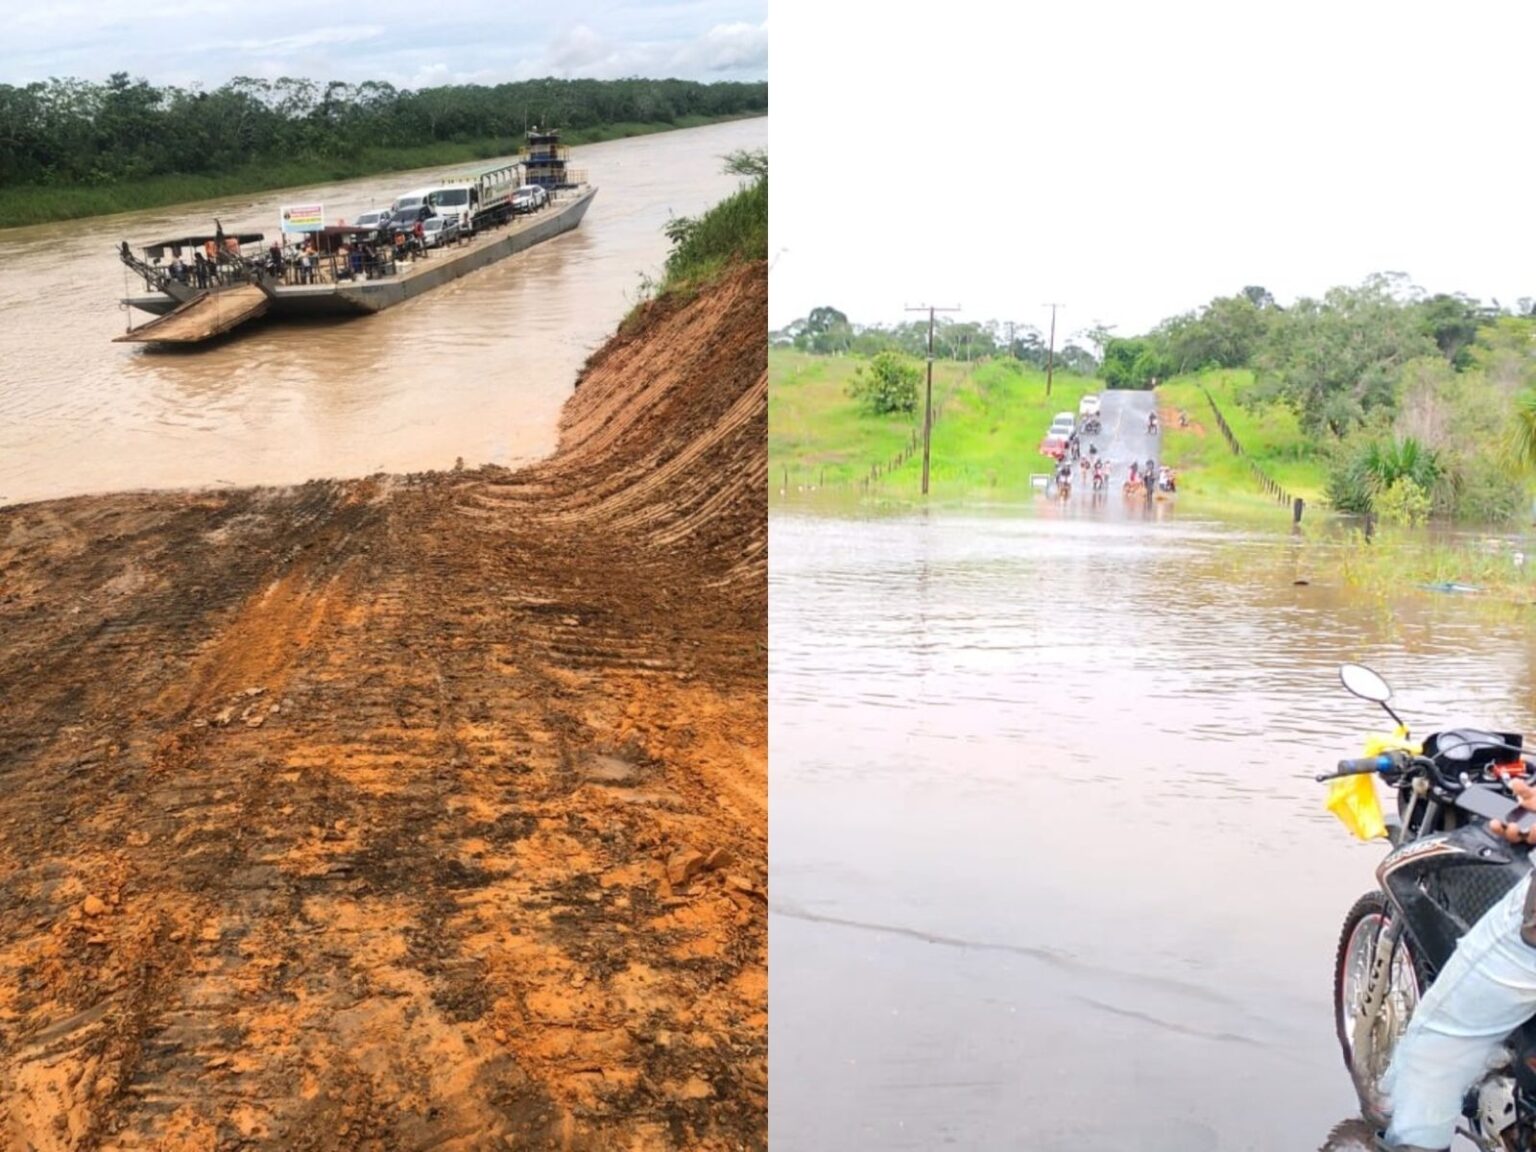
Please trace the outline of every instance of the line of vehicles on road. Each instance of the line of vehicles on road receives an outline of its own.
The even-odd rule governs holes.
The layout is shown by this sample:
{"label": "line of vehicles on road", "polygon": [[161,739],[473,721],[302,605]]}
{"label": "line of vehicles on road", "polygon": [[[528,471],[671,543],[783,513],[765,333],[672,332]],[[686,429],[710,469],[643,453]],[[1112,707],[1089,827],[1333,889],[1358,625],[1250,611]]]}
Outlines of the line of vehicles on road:
{"label": "line of vehicles on road", "polygon": [[550,192],[542,185],[521,183],[523,164],[513,163],[493,166],[444,179],[437,184],[406,191],[385,208],[362,213],[352,224],[357,228],[373,229],[387,236],[417,237],[417,224],[421,227],[419,242],[426,248],[441,247],[469,237],[482,229],[505,223],[516,216],[534,213],[550,204]]}
{"label": "line of vehicles on road", "polygon": [[[1081,470],[1083,483],[1091,482],[1094,492],[1108,490],[1112,467],[1109,459],[1099,455],[1097,444],[1089,442],[1084,446],[1084,438],[1096,437],[1102,433],[1101,415],[1102,403],[1099,396],[1091,394],[1082,398],[1077,414],[1067,411],[1056,414],[1040,448],[1041,453],[1055,461],[1056,466],[1047,482],[1048,489],[1053,489],[1058,497],[1065,498],[1070,495],[1074,462]],[[1156,493],[1171,495],[1176,491],[1176,476],[1166,465],[1160,467],[1150,457],[1145,463],[1131,461],[1122,489],[1127,493],[1144,492],[1149,499]],[[1156,435],[1158,428],[1155,411],[1149,417],[1147,435]]]}

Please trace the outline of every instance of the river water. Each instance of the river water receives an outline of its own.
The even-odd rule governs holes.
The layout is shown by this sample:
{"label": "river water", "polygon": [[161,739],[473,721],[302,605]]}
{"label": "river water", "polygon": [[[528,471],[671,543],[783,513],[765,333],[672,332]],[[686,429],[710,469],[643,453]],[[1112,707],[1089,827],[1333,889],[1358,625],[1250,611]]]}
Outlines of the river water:
{"label": "river water", "polygon": [[1331,975],[1338,929],[1351,902],[1370,887],[1381,846],[1356,843],[1327,812],[1313,774],[1359,752],[1364,734],[1388,726],[1381,711],[1342,693],[1335,668],[1346,659],[1372,664],[1398,688],[1398,709],[1421,733],[1457,720],[1534,730],[1533,643],[1525,628],[1454,597],[1425,594],[1390,607],[1336,584],[1313,544],[1273,528],[1199,519],[1162,504],[1128,516],[1038,503],[1030,507],[825,515],[786,509],[770,515],[771,929],[771,1123],[774,1150],[935,1148],[1195,1152],[1314,1149],[1355,1107],[1332,1032]]}
{"label": "river water", "polygon": [[344,321],[255,327],[218,346],[170,352],[110,343],[128,324],[118,300],[138,289],[116,257],[116,246],[211,230],[216,215],[227,229],[275,232],[280,204],[321,201],[328,219],[349,219],[424,181],[433,169],[0,233],[0,503],[133,488],[300,482],[312,478],[450,468],[457,461],[518,465],[545,455],[554,448],[559,411],[586,356],[609,336],[638,295],[641,273],[657,275],[669,248],[661,229],[671,215],[694,215],[733,191],[739,179],[722,173],[722,156],[735,149],[767,147],[767,119],[762,118],[574,148],[571,161],[601,190],[579,229],[377,316]]}

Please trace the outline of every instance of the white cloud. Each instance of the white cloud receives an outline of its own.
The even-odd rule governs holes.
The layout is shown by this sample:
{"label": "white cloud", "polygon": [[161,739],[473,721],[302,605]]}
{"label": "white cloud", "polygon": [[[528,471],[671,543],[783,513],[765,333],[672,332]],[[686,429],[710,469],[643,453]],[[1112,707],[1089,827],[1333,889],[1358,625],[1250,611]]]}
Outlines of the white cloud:
{"label": "white cloud", "polygon": [[267,54],[297,52],[321,46],[353,44],[378,39],[386,30],[379,25],[349,25],[313,29],[294,34],[264,39],[248,39],[213,41],[193,46],[189,51],[198,52],[230,51],[248,54]]}
{"label": "white cloud", "polygon": [[686,45],[676,53],[673,63],[676,69],[686,73],[765,70],[768,62],[768,26],[766,20],[757,25],[741,22],[714,26],[702,36]]}
{"label": "white cloud", "polygon": [[618,43],[601,35],[585,24],[576,24],[557,35],[542,56],[528,63],[517,74],[523,78],[550,74],[563,78],[610,79],[635,76],[719,79],[722,72],[754,77],[765,77],[767,64],[767,21],[755,24],[744,22],[720,23],[693,37],[682,40],[630,42]]}
{"label": "white cloud", "polygon": [[609,42],[584,24],[578,24],[556,36],[548,49],[547,58],[551,66],[561,75],[578,72],[582,69],[600,65],[615,54],[615,49]]}
{"label": "white cloud", "polygon": [[158,85],[198,83],[212,89],[239,75],[306,77],[316,82],[382,80],[409,88],[435,83],[497,82],[554,75],[574,78],[669,77],[702,80],[766,78],[766,0],[564,0],[552,8],[470,0],[424,14],[419,0],[373,0],[351,8],[359,23],[347,24],[333,16],[321,27],[311,27],[316,10],[313,0],[263,0],[259,6],[238,6],[230,0],[50,0],[7,16],[7,47],[0,61],[0,83],[26,83],[59,75],[99,81],[120,70]]}

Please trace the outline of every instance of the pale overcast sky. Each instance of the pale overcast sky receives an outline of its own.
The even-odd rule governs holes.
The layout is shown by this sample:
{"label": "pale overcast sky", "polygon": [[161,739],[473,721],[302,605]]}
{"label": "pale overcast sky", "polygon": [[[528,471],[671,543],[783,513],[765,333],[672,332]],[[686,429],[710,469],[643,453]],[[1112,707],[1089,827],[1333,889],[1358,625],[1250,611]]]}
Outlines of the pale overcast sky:
{"label": "pale overcast sky", "polygon": [[859,324],[900,321],[906,304],[961,304],[963,318],[1047,325],[1047,301],[1063,302],[1058,336],[1101,321],[1128,335],[1249,284],[1266,285],[1283,303],[1383,271],[1402,271],[1430,291],[1460,291],[1505,303],[1536,294],[1536,223],[1529,56],[1536,41],[1536,4],[1471,0],[1452,6],[1305,0],[1277,4],[1091,1],[1010,5],[987,0],[953,0],[897,13],[892,5],[780,3],[773,11],[770,325],[777,328],[823,304],[840,308]]}
{"label": "pale overcast sky", "polygon": [[413,0],[260,0],[48,0],[42,3],[8,5],[0,54],[0,83],[21,84],[57,76],[101,80],[117,70],[161,84],[218,86],[236,75],[351,81],[380,80],[408,88],[459,83],[491,83],[545,76],[606,78],[635,77],[763,81],[767,67],[767,0],[648,0],[625,3],[573,0],[546,4],[461,0],[447,5]]}

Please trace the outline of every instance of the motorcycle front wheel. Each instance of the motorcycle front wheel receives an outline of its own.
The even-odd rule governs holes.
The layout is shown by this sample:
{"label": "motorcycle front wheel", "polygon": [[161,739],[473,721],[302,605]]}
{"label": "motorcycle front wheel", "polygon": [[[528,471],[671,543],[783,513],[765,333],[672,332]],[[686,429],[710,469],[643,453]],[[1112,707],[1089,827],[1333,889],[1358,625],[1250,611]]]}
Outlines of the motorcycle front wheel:
{"label": "motorcycle front wheel", "polygon": [[1399,935],[1391,961],[1389,989],[1374,1020],[1357,1034],[1356,1022],[1363,1010],[1381,935],[1395,913],[1383,892],[1375,891],[1363,895],[1348,912],[1342,929],[1336,959],[1334,985],[1336,1035],[1366,1120],[1383,1126],[1387,1118],[1382,1114],[1380,1085],[1396,1047],[1428,983],[1425,968],[1406,933]]}

